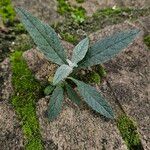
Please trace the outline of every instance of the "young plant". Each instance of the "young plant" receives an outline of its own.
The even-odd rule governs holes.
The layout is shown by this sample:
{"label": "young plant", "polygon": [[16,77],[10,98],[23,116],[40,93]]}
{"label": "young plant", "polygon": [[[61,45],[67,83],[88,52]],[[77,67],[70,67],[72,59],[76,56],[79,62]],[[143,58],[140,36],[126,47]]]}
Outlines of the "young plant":
{"label": "young plant", "polygon": [[[48,96],[52,91],[48,108],[48,117],[50,121],[54,120],[60,113],[62,108],[64,97],[64,92],[66,92],[70,100],[74,101],[78,106],[80,103],[80,97],[81,96],[84,101],[94,110],[99,113],[108,118],[114,118],[114,114],[112,109],[101,95],[95,88],[87,84],[72,77],[71,75],[77,72],[79,69],[96,65],[101,64],[109,60],[130,44],[139,32],[137,29],[120,32],[113,35],[95,43],[89,47],[89,38],[87,37],[81,41],[79,43],[73,50],[73,52],[71,60],[67,59],[67,57],[64,49],[54,30],[48,25],[43,23],[38,19],[25,10],[21,8],[17,8],[16,10],[20,16],[22,22],[29,33],[33,39],[39,49],[45,56],[48,60],[53,62],[60,66],[57,70],[54,76],[53,81],[53,85],[49,85],[45,90],[45,92]],[[72,86],[71,82],[75,83],[77,91],[80,95],[79,96]]]}

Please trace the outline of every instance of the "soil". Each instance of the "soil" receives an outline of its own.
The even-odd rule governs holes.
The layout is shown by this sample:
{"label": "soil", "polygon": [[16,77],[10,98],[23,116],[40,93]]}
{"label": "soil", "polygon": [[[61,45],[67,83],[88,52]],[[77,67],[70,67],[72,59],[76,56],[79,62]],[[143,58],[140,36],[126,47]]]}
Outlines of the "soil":
{"label": "soil", "polygon": [[11,72],[10,63],[9,59],[5,59],[0,65],[0,74],[1,90],[2,88],[0,95],[0,146],[2,150],[10,150],[10,149],[14,150],[19,149],[19,150],[23,149],[24,146],[23,145],[24,139],[22,133],[21,126],[20,128],[21,123],[19,122],[14,110],[9,101],[11,96],[12,96],[13,90],[11,82]]}

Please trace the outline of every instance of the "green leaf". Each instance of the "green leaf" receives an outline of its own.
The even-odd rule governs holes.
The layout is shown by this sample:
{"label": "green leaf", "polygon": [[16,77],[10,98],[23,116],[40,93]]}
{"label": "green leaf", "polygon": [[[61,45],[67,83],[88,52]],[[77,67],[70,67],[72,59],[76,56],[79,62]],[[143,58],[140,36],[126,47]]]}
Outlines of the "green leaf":
{"label": "green leaf", "polygon": [[48,85],[44,90],[44,94],[46,95],[50,95],[53,91],[55,87],[56,86],[50,85]]}
{"label": "green leaf", "polygon": [[79,42],[77,46],[74,48],[72,57],[71,61],[74,63],[76,63],[76,64],[84,58],[87,52],[89,44],[89,38],[88,37]]}
{"label": "green leaf", "polygon": [[80,102],[80,97],[79,96],[73,88],[68,84],[66,84],[66,88],[67,94],[70,100],[77,104],[78,105],[80,105],[81,101]]}
{"label": "green leaf", "polygon": [[40,51],[44,54],[47,59],[59,65],[66,63],[66,55],[64,50],[59,39],[58,39],[57,35],[53,29],[49,26],[48,25],[41,22],[40,20],[33,16],[28,12],[22,8],[17,8],[16,10],[19,15],[20,15],[21,19],[22,22],[29,33],[38,47]]}
{"label": "green leaf", "polygon": [[92,109],[108,118],[109,118],[113,119],[114,117],[114,115],[112,109],[105,100],[95,88],[91,86],[73,78],[69,78],[73,81],[74,81],[77,86],[78,91],[81,95],[82,96],[84,101],[91,107],[92,107]]}
{"label": "green leaf", "polygon": [[103,63],[109,60],[115,56],[117,54],[123,49],[129,45],[133,40],[139,32],[139,30],[135,30],[137,29],[133,30],[132,30],[120,32],[113,35],[95,43],[94,45],[90,47],[85,57],[78,65],[78,66],[83,68]]}
{"label": "green leaf", "polygon": [[57,86],[54,90],[50,99],[49,105],[48,108],[48,117],[50,121],[54,120],[60,113],[61,111],[64,97],[63,94],[63,90],[61,86]]}
{"label": "green leaf", "polygon": [[57,70],[54,76],[53,83],[53,85],[55,85],[66,78],[67,76],[68,78],[68,76],[72,71],[73,70],[72,67],[69,66],[64,64],[65,65],[61,65]]}

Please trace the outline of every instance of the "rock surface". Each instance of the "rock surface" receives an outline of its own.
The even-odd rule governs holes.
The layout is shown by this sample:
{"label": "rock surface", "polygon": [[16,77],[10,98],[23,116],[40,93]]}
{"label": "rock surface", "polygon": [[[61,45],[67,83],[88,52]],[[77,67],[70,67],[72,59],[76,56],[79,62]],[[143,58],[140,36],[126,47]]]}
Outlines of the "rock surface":
{"label": "rock surface", "polygon": [[22,7],[30,12],[34,15],[41,19],[42,20],[46,22],[51,24],[54,23],[55,23],[62,20],[62,18],[57,12],[57,1],[55,0],[43,0],[45,1],[39,0],[29,0],[31,1],[27,0],[12,0],[13,5],[16,7]]}
{"label": "rock surface", "polygon": [[60,115],[55,121],[51,122],[48,121],[45,115],[45,112],[47,109],[49,98],[44,98],[40,100],[39,101],[37,107],[37,114],[38,116],[41,129],[41,133],[44,140],[47,141],[51,140],[57,145],[59,150],[63,150],[78,149],[82,150],[86,149],[91,150],[100,150],[104,149],[111,150],[115,149],[116,150],[127,150],[127,148],[123,141],[121,137],[114,121],[106,120],[98,115],[93,113],[91,110],[86,107],[79,108],[77,107],[73,107],[73,105],[64,105],[63,109]]}
{"label": "rock surface", "polygon": [[143,17],[138,20],[138,21],[141,25],[142,26],[145,33],[146,34],[150,34],[150,16],[145,16],[147,17]]}
{"label": "rock surface", "polygon": [[[25,52],[24,52],[23,56],[25,59],[29,67],[33,72],[35,74],[35,78],[40,81],[45,82],[49,79],[50,80],[51,76],[52,78],[54,74],[57,67],[57,65],[53,64],[53,63],[46,60],[44,56],[40,53],[38,49],[32,49],[30,50],[29,50]],[[72,53],[73,45],[67,42],[63,41],[62,40],[62,44],[65,48],[68,56],[69,58],[71,54]]]}

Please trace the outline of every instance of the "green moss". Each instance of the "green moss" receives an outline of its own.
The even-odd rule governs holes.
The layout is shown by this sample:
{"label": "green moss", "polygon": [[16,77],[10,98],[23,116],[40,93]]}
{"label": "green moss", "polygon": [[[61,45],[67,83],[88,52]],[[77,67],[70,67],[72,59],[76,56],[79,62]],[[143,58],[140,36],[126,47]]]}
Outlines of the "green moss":
{"label": "green moss", "polygon": [[20,33],[18,34],[22,33],[26,33],[26,31],[22,23],[17,22],[14,27],[14,31],[16,34]]}
{"label": "green moss", "polygon": [[84,21],[86,17],[85,18],[86,13],[85,9],[81,7],[74,7],[72,13],[71,11],[71,15],[74,21],[78,23],[80,23],[84,22]]}
{"label": "green moss", "polygon": [[1,0],[0,3],[0,16],[2,16],[3,21],[6,22],[8,21],[12,23],[14,21],[16,14],[15,16],[15,12],[11,4],[11,0]]}
{"label": "green moss", "polygon": [[106,77],[107,74],[105,68],[101,65],[96,65],[95,68],[96,72],[98,73],[101,78]]}
{"label": "green moss", "polygon": [[118,129],[119,129],[122,136],[122,137],[127,145],[128,149],[131,150],[143,150],[143,147],[142,147],[139,135],[137,131],[137,128],[135,124],[132,119],[127,116],[123,115],[119,117],[117,123]]}
{"label": "green moss", "polygon": [[150,50],[150,35],[148,35],[144,37],[144,42],[148,47]]}
{"label": "green moss", "polygon": [[43,149],[42,142],[40,134],[38,121],[36,115],[36,109],[35,111],[36,105],[36,101],[41,90],[41,86],[40,85],[34,78],[31,72],[28,68],[26,62],[23,60],[21,51],[15,51],[11,56],[11,62],[13,75],[12,78],[12,82],[14,89],[14,95],[13,95],[11,100],[16,112],[18,115],[22,123],[22,127],[24,135],[25,135],[26,143],[25,148],[28,150],[39,150]]}
{"label": "green moss", "polygon": [[95,72],[91,72],[88,76],[89,82],[92,83],[99,84],[101,80],[101,78],[99,74]]}
{"label": "green moss", "polygon": [[84,8],[75,6],[71,6],[69,2],[67,1],[69,0],[57,0],[58,2],[58,6],[57,10],[61,15],[65,15],[66,17],[70,17],[71,15],[71,17],[75,22],[80,23],[81,23],[85,20],[86,16],[86,12]]}
{"label": "green moss", "polygon": [[61,15],[65,15],[64,14],[69,12],[73,10],[72,9],[70,5],[71,4],[68,4],[67,0],[57,0],[58,2],[58,6],[57,10]]}
{"label": "green moss", "polygon": [[64,40],[65,40],[71,43],[76,43],[77,41],[77,37],[73,35],[70,35],[72,34],[65,32],[67,33],[62,33],[60,34]]}

